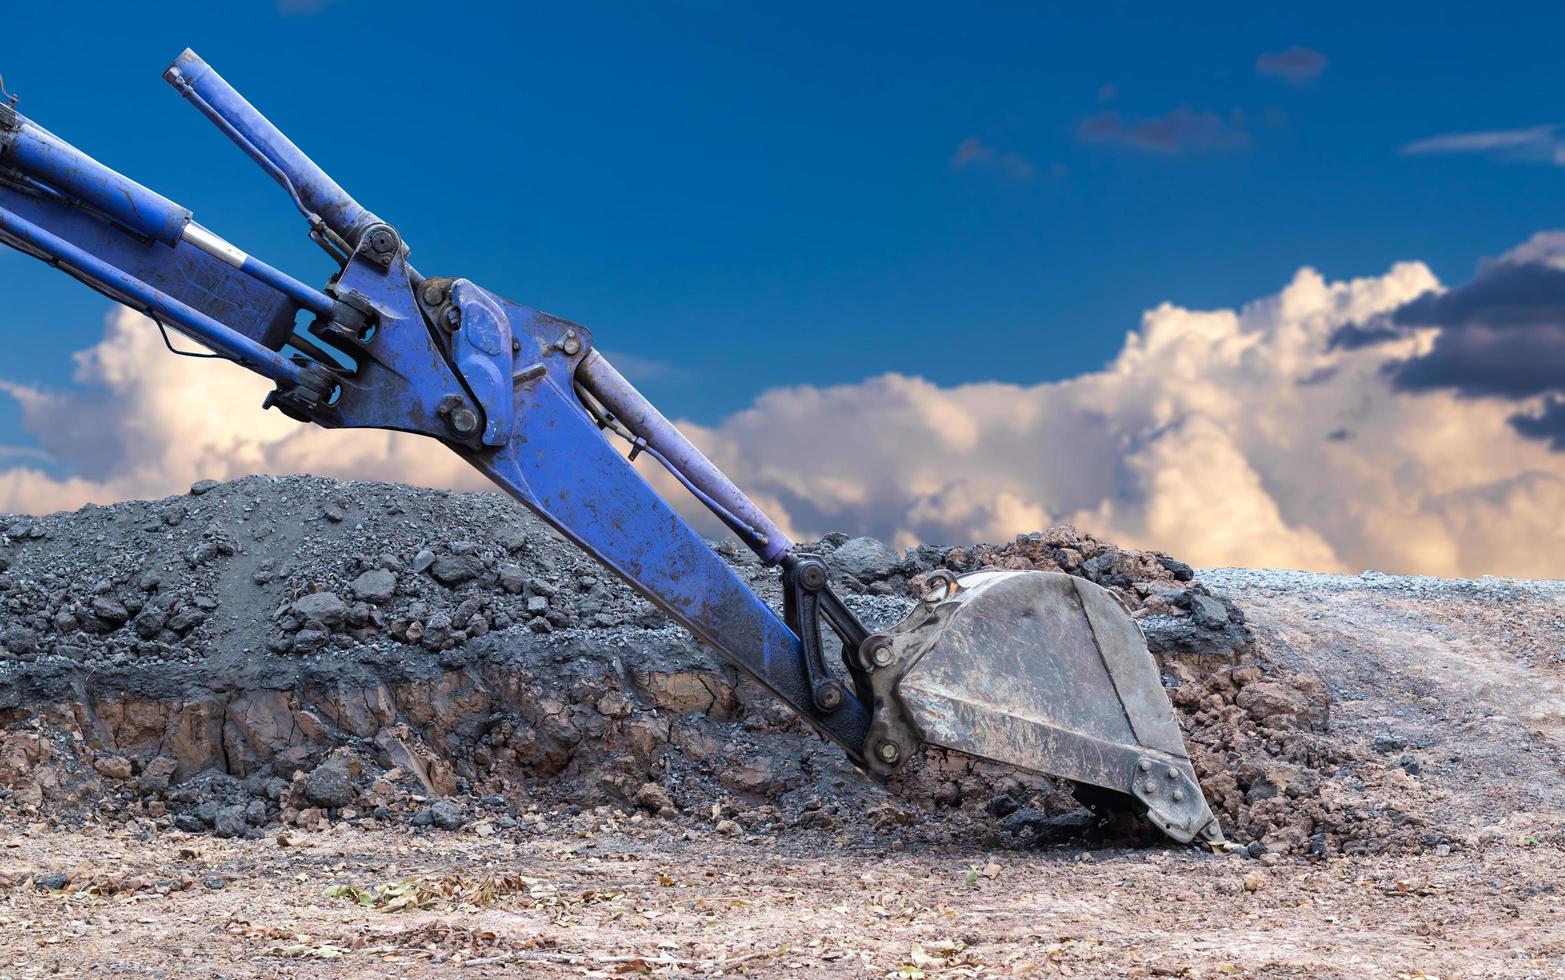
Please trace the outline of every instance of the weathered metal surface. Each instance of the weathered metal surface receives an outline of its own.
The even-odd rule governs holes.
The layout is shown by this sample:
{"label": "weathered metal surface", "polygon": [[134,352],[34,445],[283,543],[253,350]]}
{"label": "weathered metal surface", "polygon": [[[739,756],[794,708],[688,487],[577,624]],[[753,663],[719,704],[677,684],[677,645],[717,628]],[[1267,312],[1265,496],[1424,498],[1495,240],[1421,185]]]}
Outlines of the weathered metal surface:
{"label": "weathered metal surface", "polygon": [[615,369],[601,354],[594,352],[583,361],[577,380],[636,435],[642,439],[720,509],[735,517],[759,536],[753,537],[740,533],[741,538],[769,565],[780,561],[793,548],[793,543],[784,532]]}
{"label": "weathered metal surface", "polygon": [[[866,648],[889,643],[891,678],[901,677],[886,705],[875,704],[888,710],[886,736],[896,740],[895,710],[901,706],[922,738],[936,745],[1120,792],[1146,804],[1149,818],[1172,837],[1185,842],[1199,834],[1220,840],[1220,831],[1201,794],[1157,670],[1136,624],[1101,587],[1073,576],[1041,572],[988,572],[962,577],[954,590],[921,605],[899,627],[866,641]],[[871,752],[882,729],[870,734]]]}
{"label": "weathered metal surface", "polygon": [[[544,368],[516,386],[513,433],[507,446],[495,451],[461,451],[464,458],[638,590],[729,661],[762,683],[857,761],[869,722],[868,708],[850,691],[843,691],[840,703],[828,713],[815,706],[815,693],[799,637],[659,495],[620,454],[590,418],[573,392],[572,381],[579,361],[590,353],[591,336],[582,328],[497,298],[523,348],[518,364],[535,357]],[[569,328],[581,339],[580,349],[571,355],[554,342]]]}
{"label": "weathered metal surface", "polygon": [[193,51],[186,49],[165,71],[164,78],[288,191],[298,208],[313,223],[317,218],[350,245],[357,246],[360,233],[381,221],[365,209]]}
{"label": "weathered metal surface", "polygon": [[[464,280],[423,279],[410,268],[400,235],[358,204],[192,52],[185,52],[166,77],[287,189],[341,268],[324,294],[310,289],[198,227],[189,236],[190,213],[106,168],[7,110],[0,119],[0,242],[21,248],[168,322],[282,383],[274,404],[324,426],[389,428],[434,435],[787,703],[870,772],[890,773],[928,742],[1103,787],[1143,802],[1152,820],[1179,840],[1221,837],[1200,793],[1152,660],[1135,625],[1102,589],[1070,576],[1006,572],[952,579],[893,630],[867,636],[829,592],[822,567],[792,554],[786,536],[593,350],[591,333],[577,325],[504,300]],[[599,431],[598,423],[627,426],[632,440],[668,461],[699,500],[749,532],[745,539],[767,562],[794,561],[803,587],[844,642],[853,688],[845,688],[778,615],[661,499]],[[579,382],[613,415],[593,417],[575,391]],[[316,323],[296,331],[299,309],[317,313]]]}

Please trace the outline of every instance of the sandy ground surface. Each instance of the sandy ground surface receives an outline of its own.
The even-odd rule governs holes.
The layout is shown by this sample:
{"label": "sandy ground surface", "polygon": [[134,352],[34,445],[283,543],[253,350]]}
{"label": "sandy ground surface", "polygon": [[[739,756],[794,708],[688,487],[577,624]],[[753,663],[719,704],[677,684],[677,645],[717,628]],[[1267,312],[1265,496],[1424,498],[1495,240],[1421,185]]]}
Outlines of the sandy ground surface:
{"label": "sandy ground surface", "polygon": [[[1565,721],[1565,588],[1557,583],[1471,582],[1215,570],[1202,577],[1241,603],[1268,654],[1324,677],[1333,694],[1333,727],[1345,737],[1396,739],[1415,760],[1428,819],[1459,845],[1416,854],[1267,861],[1169,846],[1095,851],[866,846],[850,832],[719,833],[711,821],[628,816],[605,810],[507,832],[482,823],[456,834],[418,835],[407,829],[364,830],[341,824],[245,842],[134,827],[68,830],[10,824],[0,830],[0,871],[14,884],[0,891],[0,976],[103,974],[217,976],[595,975],[902,976],[1237,976],[1541,977],[1565,975],[1565,832],[1561,735]],[[37,876],[74,872],[71,890],[39,891]]]}

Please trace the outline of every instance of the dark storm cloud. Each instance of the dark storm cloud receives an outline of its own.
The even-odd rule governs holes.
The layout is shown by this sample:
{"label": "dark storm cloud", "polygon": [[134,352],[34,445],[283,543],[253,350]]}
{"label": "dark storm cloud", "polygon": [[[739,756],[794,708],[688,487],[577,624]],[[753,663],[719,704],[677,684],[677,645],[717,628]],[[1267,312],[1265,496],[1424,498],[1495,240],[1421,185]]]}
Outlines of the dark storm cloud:
{"label": "dark storm cloud", "polygon": [[1330,341],[1331,348],[1352,349],[1400,337],[1414,330],[1435,328],[1434,342],[1425,353],[1387,364],[1384,370],[1395,388],[1405,391],[1447,390],[1465,397],[1489,397],[1519,400],[1547,397],[1540,410],[1517,412],[1509,421],[1519,434],[1548,442],[1552,449],[1565,450],[1565,350],[1565,270],[1556,265],[1565,254],[1565,235],[1545,232],[1497,260],[1483,264],[1472,281],[1444,292],[1427,292],[1375,321],[1339,328]]}
{"label": "dark storm cloud", "polygon": [[1380,321],[1367,324],[1347,324],[1335,330],[1328,341],[1328,349],[1354,350],[1403,337],[1403,332]]}
{"label": "dark storm cloud", "polygon": [[1510,417],[1509,422],[1516,431],[1524,436],[1547,441],[1553,451],[1565,451],[1565,400],[1558,397],[1549,397],[1537,414],[1519,413]]}
{"label": "dark storm cloud", "polygon": [[1082,142],[1123,147],[1140,151],[1172,155],[1188,152],[1208,152],[1241,149],[1249,144],[1249,136],[1237,111],[1227,119],[1210,110],[1196,111],[1186,105],[1159,116],[1128,118],[1115,111],[1104,112],[1085,119],[1078,126],[1076,135]]}
{"label": "dark storm cloud", "polygon": [[1282,51],[1262,53],[1256,60],[1255,69],[1258,74],[1282,79],[1293,84],[1301,84],[1318,78],[1326,68],[1328,60],[1321,52],[1303,46],[1292,46]]}
{"label": "dark storm cloud", "polygon": [[1565,271],[1541,263],[1501,261],[1485,266],[1472,282],[1443,293],[1427,293],[1393,312],[1391,322],[1404,327],[1439,327],[1439,332],[1430,351],[1388,368],[1395,385],[1405,390],[1452,389],[1463,395],[1523,398],[1565,389]]}

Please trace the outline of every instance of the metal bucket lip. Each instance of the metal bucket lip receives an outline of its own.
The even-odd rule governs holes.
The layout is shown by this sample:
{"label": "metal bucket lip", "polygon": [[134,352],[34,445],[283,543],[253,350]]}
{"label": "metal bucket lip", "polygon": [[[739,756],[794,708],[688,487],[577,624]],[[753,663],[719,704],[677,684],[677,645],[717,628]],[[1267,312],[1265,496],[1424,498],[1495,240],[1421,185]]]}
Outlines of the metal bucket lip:
{"label": "metal bucket lip", "polygon": [[[923,740],[968,754],[1119,791],[1144,803],[1153,822],[1177,840],[1222,838],[1201,791],[1184,740],[1139,626],[1110,591],[1086,580],[1060,572],[1001,569],[961,575],[945,594],[931,594],[895,629],[903,672],[895,691]],[[1049,688],[1005,675],[984,674],[996,661],[971,645],[982,642],[986,630],[981,626],[992,615],[1007,623],[1031,618],[1025,607],[1034,603],[1055,604],[1039,622],[1049,622],[1055,633],[1036,642],[1070,644],[1071,650],[1050,650],[1046,663],[1078,689],[1070,695],[1082,700],[1063,711]],[[1024,636],[1010,657],[1000,657],[1001,670],[1025,670],[1028,647]],[[1096,718],[1089,703],[1112,713]],[[1076,613],[1060,612],[1059,602],[1068,602]],[[934,664],[928,658],[945,654],[951,659]]]}

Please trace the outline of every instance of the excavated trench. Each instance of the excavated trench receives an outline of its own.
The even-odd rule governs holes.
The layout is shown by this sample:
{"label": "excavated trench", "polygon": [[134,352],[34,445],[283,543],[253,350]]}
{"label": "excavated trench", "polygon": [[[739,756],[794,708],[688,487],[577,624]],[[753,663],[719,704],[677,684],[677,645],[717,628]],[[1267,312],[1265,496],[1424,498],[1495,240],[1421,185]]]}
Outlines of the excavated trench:
{"label": "excavated trench", "polygon": [[[888,836],[924,844],[960,839],[1013,848],[1071,841],[1156,841],[1142,825],[1086,812],[1066,787],[1044,777],[930,752],[889,788],[869,781],[754,683],[741,678],[635,594],[503,497],[321,479],[252,477],[156,502],[131,502],[42,517],[0,516],[0,816],[76,821],[141,821],[186,832],[250,836],[331,821],[453,830],[481,816],[521,833],[544,812],[599,806],[639,809],[666,820],[717,820],[784,833],[851,835],[879,848]],[[1165,555],[1121,550],[1068,528],[1056,528],[1001,546],[893,550],[873,540],[830,536],[819,544],[851,606],[874,628],[897,621],[931,569],[1038,568],[1080,574],[1115,591],[1138,618],[1161,665],[1204,788],[1228,835],[1260,852],[1327,854],[1450,845],[1450,840],[1418,818],[1388,759],[1331,731],[1326,688],[1316,677],[1286,669],[1256,645],[1237,606],[1194,582],[1192,569]],[[737,548],[717,548],[769,601],[780,601],[774,573]]]}

